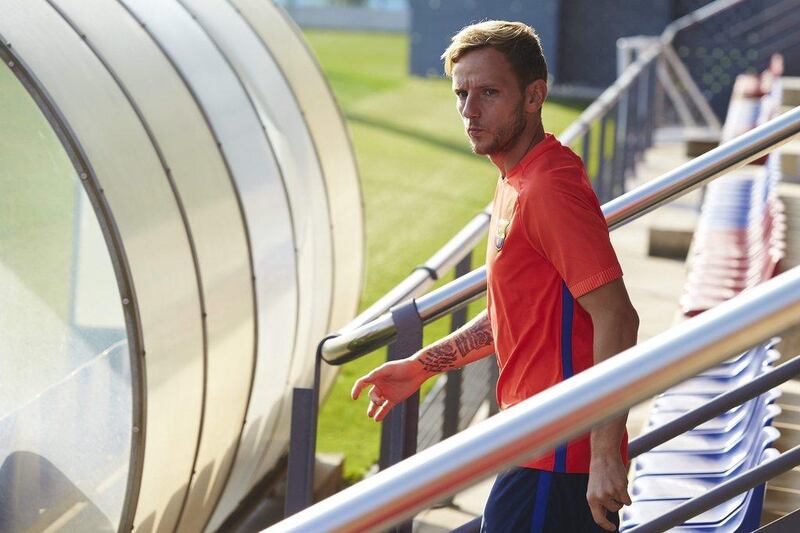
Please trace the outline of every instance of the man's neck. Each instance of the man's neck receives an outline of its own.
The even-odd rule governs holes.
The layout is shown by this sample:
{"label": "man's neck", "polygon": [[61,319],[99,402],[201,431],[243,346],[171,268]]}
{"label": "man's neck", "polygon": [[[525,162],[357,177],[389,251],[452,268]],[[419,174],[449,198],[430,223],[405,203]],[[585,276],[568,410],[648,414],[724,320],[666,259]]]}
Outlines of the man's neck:
{"label": "man's neck", "polygon": [[494,154],[490,154],[488,157],[499,170],[502,177],[505,177],[524,157],[531,149],[544,139],[545,134],[541,120],[534,123],[529,123],[517,140],[508,150]]}

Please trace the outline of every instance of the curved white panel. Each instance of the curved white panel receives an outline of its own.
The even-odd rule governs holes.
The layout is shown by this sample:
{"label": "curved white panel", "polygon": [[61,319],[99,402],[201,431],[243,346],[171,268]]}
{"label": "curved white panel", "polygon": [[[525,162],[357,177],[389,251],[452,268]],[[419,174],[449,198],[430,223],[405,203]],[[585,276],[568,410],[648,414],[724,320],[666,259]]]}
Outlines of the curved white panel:
{"label": "curved white panel", "polygon": [[[145,129],[122,91],[99,60],[53,8],[39,0],[3,0],[0,30],[48,91],[86,153],[112,212],[125,248],[136,294],[143,338],[144,360],[147,388],[144,463],[141,481],[136,473],[135,486],[149,486],[155,489],[139,495],[136,524],[146,527],[169,519],[169,502],[183,498],[193,462],[193,454],[159,454],[152,451],[167,449],[191,450],[196,446],[200,422],[203,381],[203,338],[199,294],[192,251],[179,207],[164,170]],[[181,402],[174,402],[174,390],[181,390]]]}
{"label": "curved white panel", "polygon": [[[364,241],[363,214],[358,177],[347,131],[330,90],[315,61],[313,55],[307,48],[298,30],[282,11],[271,2],[255,0],[228,0],[240,13],[276,62],[291,85],[317,149],[328,190],[335,251],[334,294],[328,331],[341,327],[355,314],[361,289],[364,260]],[[256,481],[270,470],[284,452],[288,443],[290,420],[290,401],[285,401],[277,419],[273,422],[274,432],[267,450],[253,474],[252,481]],[[332,384],[335,373],[326,371],[333,367],[324,366],[322,390],[326,391]],[[312,340],[313,349],[299,356],[312,363],[319,335]],[[287,398],[292,391],[286,390]]]}
{"label": "curved white panel", "polygon": [[[207,345],[203,423],[198,454],[190,484],[189,501],[198,500],[210,509],[226,479],[241,433],[252,377],[255,345],[254,295],[246,231],[234,188],[217,144],[191,94],[166,57],[143,29],[121,5],[100,0],[81,1],[56,0],[57,5],[116,74],[138,106],[151,131],[183,203],[196,251],[201,280],[207,335]],[[169,449],[157,451],[162,454],[186,454],[185,450]],[[190,509],[182,514],[198,519],[197,509]],[[137,50],[136,62],[129,59],[131,47]],[[175,401],[180,402],[180,391],[174,390]],[[149,492],[151,488],[143,485],[142,492]]]}
{"label": "curved white panel", "polygon": [[288,81],[300,106],[318,153],[326,184],[331,215],[334,252],[334,292],[328,331],[334,331],[346,324],[356,313],[363,283],[365,237],[362,198],[357,168],[347,129],[331,90],[316,61],[313,53],[307,46],[299,30],[282,9],[271,1],[253,0],[226,0],[239,11],[268,50]]}
{"label": "curved white panel", "polygon": [[[249,25],[228,3],[211,0],[180,0],[211,37],[242,81],[256,108],[278,158],[288,185],[306,193],[306,201],[314,212],[322,213],[327,207],[324,182],[320,170],[315,148],[298,105],[280,70]],[[287,398],[293,385],[309,383],[313,373],[314,355],[318,341],[326,332],[330,305],[324,305],[324,292],[313,286],[302,286],[301,291],[301,309],[309,313],[310,319],[305,322],[303,315],[298,321],[298,335],[288,387],[274,387],[279,376],[283,355],[275,352],[266,334],[260,350],[260,365],[248,414],[246,433],[267,420],[275,420],[275,412],[282,398]],[[248,442],[240,449],[236,465],[227,489],[228,494],[243,496],[246,489],[263,474],[257,468],[268,446],[283,451],[287,444],[287,428],[274,424],[271,432],[254,447]],[[316,234],[303,239],[299,253],[301,258],[310,256],[301,248],[314,246],[314,240],[326,239],[325,235]],[[321,263],[305,266],[316,271],[317,280],[323,279],[327,272]],[[228,496],[219,507],[220,515],[230,511],[235,501]],[[274,305],[269,300],[263,305]]]}
{"label": "curved white panel", "polygon": [[[17,175],[16,157],[45,180],[15,180],[9,217],[29,233],[26,241],[0,232],[0,295],[14,303],[14,317],[0,310],[0,336],[14,339],[0,364],[0,531],[65,527],[78,530],[197,531],[217,528],[260,478],[273,468],[288,446],[291,387],[311,385],[316,345],[324,334],[344,324],[356,311],[363,271],[363,220],[357,174],[347,134],[332,95],[296,28],[269,1],[251,0],[0,0],[0,34],[14,50],[0,42],[0,56],[18,59],[16,92],[28,98],[29,116],[15,116],[20,106],[3,107],[8,91],[0,92],[0,121],[33,127],[41,147],[13,147],[13,158],[2,155],[8,144],[0,144],[0,180]],[[30,367],[18,363],[19,343],[36,347],[37,358]],[[44,226],[26,218],[41,207],[51,218]],[[45,264],[30,261],[41,254],[58,254]],[[1,497],[6,487],[12,487],[13,499]],[[13,374],[15,389],[4,383]]]}
{"label": "curved white panel", "polygon": [[[133,393],[126,327],[112,262],[92,205],[68,156],[37,104],[5,64],[0,63],[0,191],[0,337],[0,531],[35,530],[60,524],[73,530],[117,529],[121,524],[131,457]],[[63,519],[64,509],[81,507],[84,511]]]}

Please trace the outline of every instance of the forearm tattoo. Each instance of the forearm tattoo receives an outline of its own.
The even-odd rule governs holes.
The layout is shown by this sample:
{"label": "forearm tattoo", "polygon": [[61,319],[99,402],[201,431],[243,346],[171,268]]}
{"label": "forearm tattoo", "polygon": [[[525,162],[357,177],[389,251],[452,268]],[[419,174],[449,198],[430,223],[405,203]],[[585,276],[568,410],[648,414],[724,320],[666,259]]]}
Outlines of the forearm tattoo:
{"label": "forearm tattoo", "polygon": [[456,348],[450,343],[444,344],[446,345],[430,348],[418,359],[426,371],[437,373],[445,371],[454,368],[454,364],[457,358],[457,353]]}
{"label": "forearm tattoo", "polygon": [[436,373],[442,372],[456,368],[458,356],[463,358],[475,350],[493,344],[493,338],[489,324],[485,321],[479,321],[443,345],[433,347],[425,351],[418,360],[426,371]]}
{"label": "forearm tattoo", "polygon": [[475,350],[493,344],[493,338],[491,330],[488,324],[484,320],[474,324],[461,334],[454,339],[462,358],[467,356],[471,352]]}

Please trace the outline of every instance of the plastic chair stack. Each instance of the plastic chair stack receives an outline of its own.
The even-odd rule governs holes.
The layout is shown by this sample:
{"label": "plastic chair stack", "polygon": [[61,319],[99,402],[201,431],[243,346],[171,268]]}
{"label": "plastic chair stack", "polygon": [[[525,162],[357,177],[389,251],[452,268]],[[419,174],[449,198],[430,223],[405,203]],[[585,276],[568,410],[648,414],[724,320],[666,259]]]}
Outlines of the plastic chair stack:
{"label": "plastic chair stack", "polygon": [[777,195],[776,183],[779,176],[769,170],[773,165],[762,167],[747,167],[712,182],[707,188],[694,238],[687,281],[680,302],[683,313],[688,316],[696,315],[772,277],[784,253],[786,228],[783,207]]}
{"label": "plastic chair stack", "polygon": [[[689,260],[689,271],[680,304],[685,316],[694,316],[772,277],[785,251],[786,226],[784,208],[778,196],[777,187],[780,175],[777,153],[767,158],[718,179],[707,186]],[[737,80],[723,131],[722,140],[727,140],[773,118],[780,108],[780,80],[778,76],[782,69],[781,56],[775,56],[769,70],[760,77],[753,75],[741,75]]]}
{"label": "plastic chair stack", "polygon": [[[680,304],[684,316],[696,315],[772,277],[785,251],[786,226],[784,209],[777,192],[777,184],[781,177],[778,156],[774,154],[716,180],[706,187],[699,220],[688,261],[689,271]],[[774,403],[780,392],[773,390],[731,410],[636,458],[632,465],[630,493],[634,504],[622,510],[621,532],[650,521],[693,498],[777,455],[771,445],[780,435],[770,423],[781,411]],[[779,358],[774,341],[758,346],[663,393],[655,400],[645,432],[652,430],[706,403],[719,394],[738,388],[769,368]],[[773,118],[780,108],[780,76],[783,70],[782,57],[775,56],[768,70],[760,76],[744,75],[737,79],[722,135],[723,142]],[[761,485],[693,518],[674,530],[683,532],[750,532],[759,527],[765,488]]]}
{"label": "plastic chair stack", "polygon": [[[701,495],[777,454],[770,446],[780,434],[770,423],[781,411],[774,403],[780,392],[771,391],[710,420],[690,431],[636,458],[632,465],[632,482],[629,489],[634,504],[623,509],[620,532],[658,517],[691,498]],[[773,347],[777,340],[758,346],[716,367],[670,389],[657,397],[645,431],[650,431],[709,401],[717,395],[740,386],[768,369],[780,357]],[[751,531],[758,528],[763,503],[764,486],[743,493],[677,527],[675,531],[697,533],[714,532],[727,533]]]}

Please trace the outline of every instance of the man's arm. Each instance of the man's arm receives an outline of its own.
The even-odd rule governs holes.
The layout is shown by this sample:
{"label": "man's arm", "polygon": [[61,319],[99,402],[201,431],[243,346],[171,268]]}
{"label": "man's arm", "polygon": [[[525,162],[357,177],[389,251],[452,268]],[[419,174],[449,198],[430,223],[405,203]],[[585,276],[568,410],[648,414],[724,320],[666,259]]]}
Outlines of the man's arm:
{"label": "man's arm", "polygon": [[[624,505],[629,505],[631,501],[627,491],[627,472],[620,455],[620,448],[627,418],[625,414],[593,429],[591,433],[591,457],[589,483],[587,491],[587,498],[595,521],[606,530],[614,531],[615,527],[605,516],[605,511],[616,512]],[[622,280],[618,279],[603,286],[579,298],[578,302],[591,316],[594,334],[593,347],[595,365],[636,344],[639,321],[638,316],[631,303]]]}
{"label": "man's arm", "polygon": [[485,309],[474,318],[456,331],[418,352],[411,358],[418,361],[424,370],[432,375],[457,368],[486,357],[494,353],[494,346],[492,330],[487,311]]}
{"label": "man's arm", "polygon": [[485,310],[456,331],[405,359],[398,361],[387,362],[361,378],[354,384],[351,395],[356,400],[367,385],[372,385],[369,393],[370,403],[366,414],[380,422],[393,406],[409,397],[429,378],[439,373],[458,368],[488,356],[494,352],[494,343],[488,314]]}

